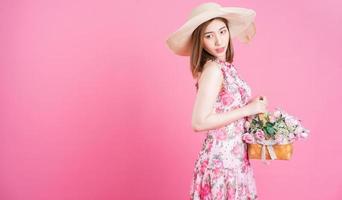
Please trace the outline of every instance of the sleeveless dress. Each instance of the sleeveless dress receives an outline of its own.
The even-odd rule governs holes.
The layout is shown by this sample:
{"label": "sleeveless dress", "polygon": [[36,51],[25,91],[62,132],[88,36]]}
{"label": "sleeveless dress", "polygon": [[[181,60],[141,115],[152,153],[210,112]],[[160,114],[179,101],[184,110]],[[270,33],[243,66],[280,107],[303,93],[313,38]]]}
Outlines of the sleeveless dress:
{"label": "sleeveless dress", "polygon": [[[190,200],[197,200],[254,200],[258,198],[255,180],[252,167],[249,161],[247,151],[247,144],[243,142],[242,135],[245,131],[244,124],[246,117],[244,117],[220,128],[208,130],[204,141],[202,147],[196,160],[190,190]],[[223,84],[213,108],[218,113],[227,112],[246,105],[251,96],[251,90],[248,84],[240,78],[234,65],[228,62],[217,60],[213,60],[218,63],[223,74],[224,78]],[[196,85],[198,90],[198,82]]]}

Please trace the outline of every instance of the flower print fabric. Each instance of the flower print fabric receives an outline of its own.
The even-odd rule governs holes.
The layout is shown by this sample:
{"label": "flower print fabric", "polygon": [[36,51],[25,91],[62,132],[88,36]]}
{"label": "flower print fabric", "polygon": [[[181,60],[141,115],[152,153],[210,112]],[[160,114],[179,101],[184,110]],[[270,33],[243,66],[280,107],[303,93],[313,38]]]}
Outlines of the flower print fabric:
{"label": "flower print fabric", "polygon": [[[220,128],[209,130],[203,144],[195,163],[190,191],[190,200],[232,200],[236,199],[241,200],[253,200],[258,199],[255,180],[252,168],[247,155],[247,144],[243,142],[242,137],[245,130],[244,125],[246,118],[242,118]],[[240,78],[234,65],[230,63],[218,60],[215,60],[219,65],[224,77],[223,85],[215,102],[214,107],[216,113],[226,112],[246,105],[251,95],[251,90],[248,84]]]}

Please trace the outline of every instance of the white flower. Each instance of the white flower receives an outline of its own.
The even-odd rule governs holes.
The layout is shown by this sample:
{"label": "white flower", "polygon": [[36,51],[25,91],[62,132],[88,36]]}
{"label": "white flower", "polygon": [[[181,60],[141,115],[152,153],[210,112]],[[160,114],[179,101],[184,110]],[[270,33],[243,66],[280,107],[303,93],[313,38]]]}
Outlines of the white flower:
{"label": "white flower", "polygon": [[292,139],[296,137],[295,136],[293,133],[289,133],[288,137],[290,138],[288,139]]}
{"label": "white flower", "polygon": [[279,118],[281,114],[282,113],[278,110],[273,113],[274,115],[274,117]]}
{"label": "white flower", "polygon": [[287,116],[285,119],[286,124],[289,126],[295,126],[299,124],[298,119],[297,121],[294,117],[290,116]]}
{"label": "white flower", "polygon": [[272,123],[276,121],[276,117],[274,115],[270,115],[269,117],[269,121]]}
{"label": "white flower", "polygon": [[275,136],[276,141],[279,143],[284,139],[283,135],[277,133]]}
{"label": "white flower", "polygon": [[300,135],[301,138],[306,139],[308,137],[308,133],[306,132],[301,132]]}
{"label": "white flower", "polygon": [[295,133],[298,134],[299,134],[304,131],[304,128],[300,126],[296,128]]}
{"label": "white flower", "polygon": [[249,129],[250,126],[250,122],[248,121],[246,121],[244,125],[245,128],[248,129]]}

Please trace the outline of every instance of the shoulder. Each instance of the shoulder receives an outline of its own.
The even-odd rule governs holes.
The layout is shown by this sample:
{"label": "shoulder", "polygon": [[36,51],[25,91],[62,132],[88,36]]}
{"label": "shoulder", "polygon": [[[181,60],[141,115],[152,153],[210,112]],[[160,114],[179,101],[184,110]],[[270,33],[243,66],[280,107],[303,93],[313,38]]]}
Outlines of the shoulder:
{"label": "shoulder", "polygon": [[210,60],[204,64],[202,73],[201,74],[201,78],[200,76],[199,82],[202,82],[202,80],[206,80],[203,82],[206,82],[210,80],[214,80],[218,82],[222,82],[223,78],[224,78],[221,69],[221,65],[218,63],[214,61],[210,61]]}
{"label": "shoulder", "polygon": [[214,61],[209,60],[204,64],[203,69],[203,73],[207,72],[205,73],[207,73],[219,75],[223,73],[221,73],[221,68],[222,66],[218,63]]}
{"label": "shoulder", "polygon": [[209,60],[209,61],[206,62],[203,67],[202,76],[209,76],[219,78],[221,77],[222,79],[223,77],[221,69],[221,65],[218,63],[214,61]]}

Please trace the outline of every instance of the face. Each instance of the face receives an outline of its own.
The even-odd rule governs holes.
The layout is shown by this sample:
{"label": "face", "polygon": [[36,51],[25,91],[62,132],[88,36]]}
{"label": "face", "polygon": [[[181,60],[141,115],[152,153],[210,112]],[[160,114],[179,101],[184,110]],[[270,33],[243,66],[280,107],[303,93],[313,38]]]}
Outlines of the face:
{"label": "face", "polygon": [[226,59],[226,51],[228,47],[229,39],[229,34],[228,29],[225,23],[218,19],[214,19],[216,20],[211,21],[204,31],[204,35],[202,39],[203,43],[203,48],[209,53],[217,58],[218,58],[225,61]]}

